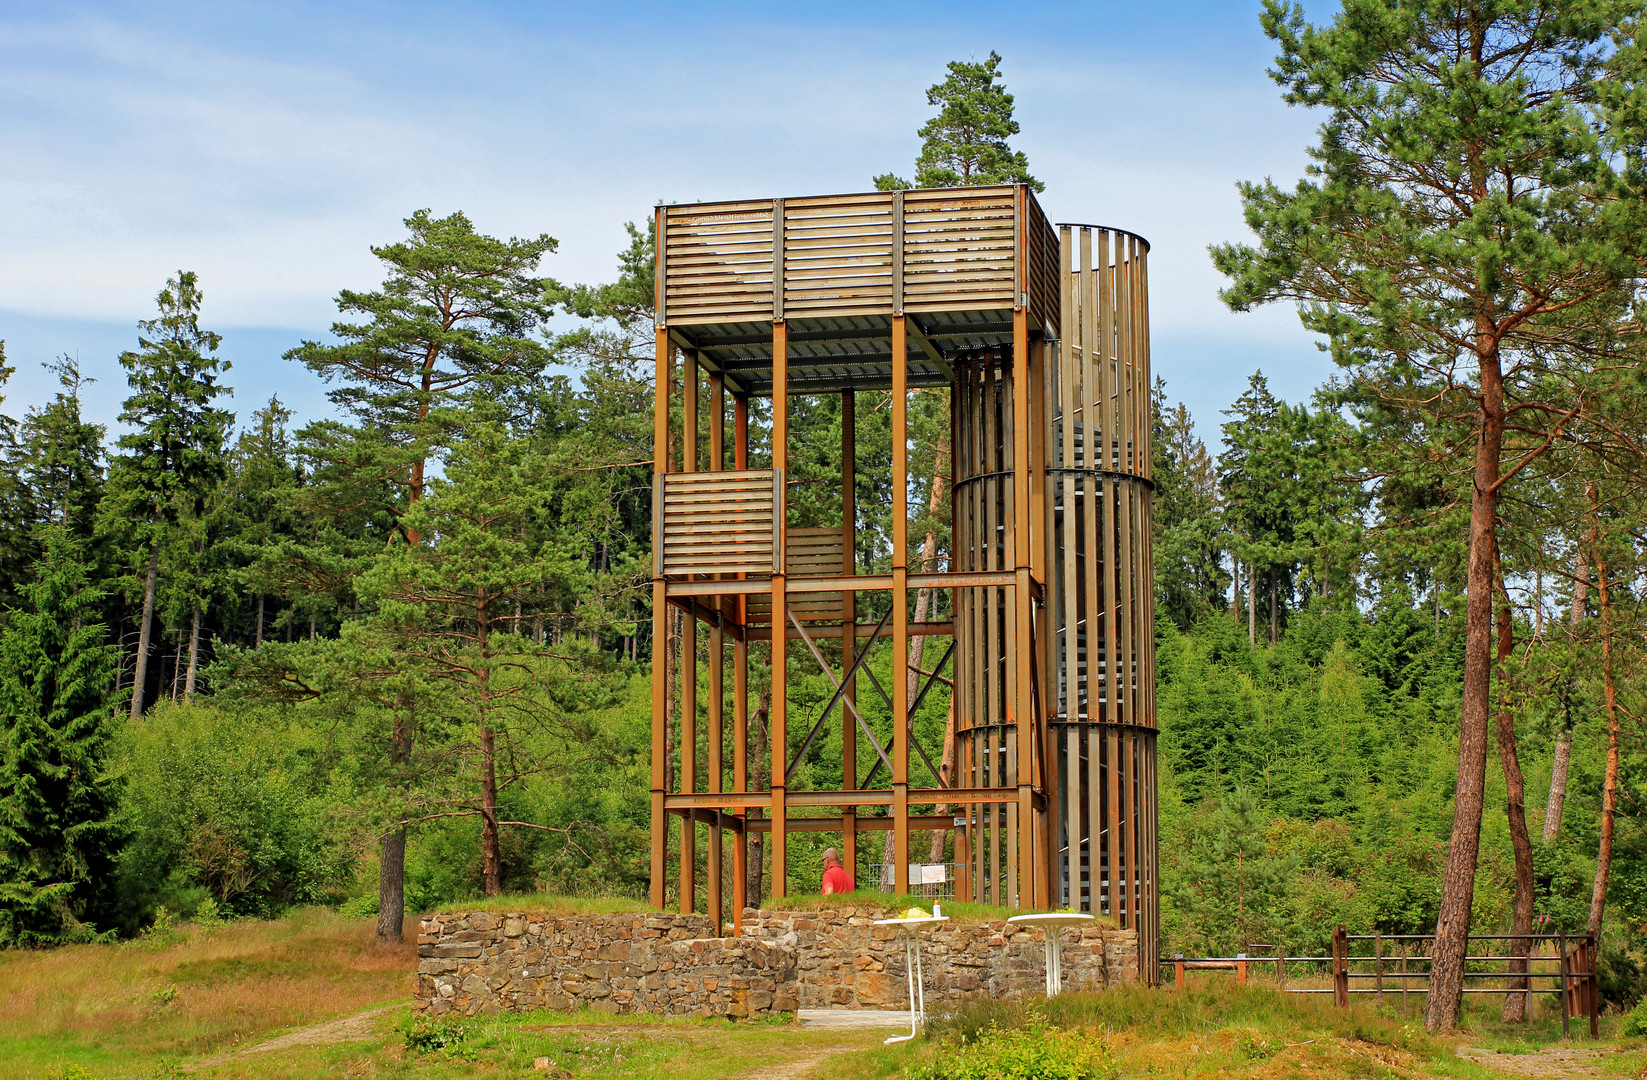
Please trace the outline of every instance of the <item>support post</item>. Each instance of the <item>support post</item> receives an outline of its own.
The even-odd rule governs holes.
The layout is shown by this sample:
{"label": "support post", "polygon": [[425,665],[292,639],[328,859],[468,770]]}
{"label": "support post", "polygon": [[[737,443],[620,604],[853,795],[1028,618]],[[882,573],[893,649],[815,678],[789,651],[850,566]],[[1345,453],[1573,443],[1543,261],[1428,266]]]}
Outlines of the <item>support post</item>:
{"label": "support post", "polygon": [[1562,1037],[1564,1041],[1570,1039],[1570,1023],[1571,1013],[1569,989],[1569,971],[1567,959],[1566,937],[1563,931],[1557,930],[1557,945],[1559,961],[1560,996],[1562,1015]]}
{"label": "support post", "polygon": [[[725,661],[723,620],[724,614],[723,597],[715,596],[710,598],[716,618],[709,631],[708,739],[707,744],[708,763],[706,791],[716,793],[724,791],[724,673]],[[724,870],[724,839],[721,821],[722,814],[718,811],[708,830],[709,845],[706,872],[706,908],[714,921],[716,937],[724,934],[725,920],[723,888]],[[708,434],[710,471],[718,472],[724,469],[725,416],[724,377],[718,372],[709,376],[710,412]]]}
{"label": "support post", "polygon": [[1348,944],[1346,927],[1340,924],[1334,931],[1332,942],[1333,952],[1333,971],[1335,1003],[1341,1008],[1347,1008],[1349,1002],[1348,995]]}
{"label": "support post", "polygon": [[[698,624],[695,611],[686,611],[683,618],[680,669],[680,747],[679,751],[680,775],[678,790],[683,793],[697,792]],[[683,446],[682,471],[690,474],[698,471],[698,418],[699,366],[696,350],[683,350]],[[679,910],[689,915],[696,910],[696,851],[697,821],[691,814],[682,814],[680,823]]]}
{"label": "support post", "polygon": [[[774,521],[774,572],[771,588],[771,694],[770,717],[771,834],[770,838],[771,898],[785,898],[787,866],[786,831],[787,704],[786,699],[787,671],[786,659],[787,637],[786,568],[783,548],[785,531],[782,520]],[[780,488],[786,482],[788,421],[787,325],[780,320],[773,323],[772,462]],[[774,513],[783,516],[787,499],[775,499]]]}
{"label": "support post", "polygon": [[1012,514],[1009,545],[1015,583],[1012,591],[1013,647],[1010,654],[1014,669],[1012,707],[1017,739],[1018,879],[1015,885],[1014,907],[1033,906],[1037,900],[1034,858],[1037,815],[1032,801],[1036,754],[1033,697],[1033,644],[1031,600],[1031,466],[1029,433],[1032,381],[1030,376],[1027,309],[1021,304],[1015,308],[1013,318],[1013,349]]}
{"label": "support post", "polygon": [[1375,931],[1374,938],[1375,979],[1376,1000],[1379,1005],[1383,1005],[1383,974],[1382,961],[1383,961],[1381,932]]}
{"label": "support post", "polygon": [[[842,575],[855,575],[855,532],[856,528],[855,391],[849,388],[842,392],[841,408],[842,442],[841,458],[842,520]],[[844,702],[841,715],[843,788],[855,791],[858,781],[856,756],[857,730],[853,715],[856,707],[856,675],[849,675],[843,689]],[[842,859],[856,887],[858,871],[856,806],[848,805],[842,809]],[[856,648],[855,591],[845,590],[842,594],[842,669],[848,669]]]}
{"label": "support post", "polygon": [[[668,720],[666,708],[667,604],[665,582],[661,572],[661,549],[654,556],[652,631],[652,678],[650,900],[653,909],[662,910],[666,899],[666,859],[667,817],[665,809]],[[670,354],[668,332],[660,326],[656,332],[655,412],[654,423],[654,484],[661,488],[668,470]],[[654,544],[662,548],[661,524],[655,527]]]}
{"label": "support post", "polygon": [[[737,620],[740,631],[733,642],[733,792],[746,795],[748,789],[748,652],[747,635],[740,630],[747,626],[747,594],[739,594],[736,600]],[[747,883],[749,831],[747,827],[747,808],[741,805],[733,811],[738,819],[735,827],[732,877],[733,931],[735,936],[741,936],[743,912],[748,900]],[[735,395],[734,469],[747,470],[748,432],[748,399],[744,394]],[[739,572],[739,579],[747,578],[745,573]]]}
{"label": "support post", "polygon": [[906,317],[900,314],[891,319],[892,388],[891,393],[892,493],[892,633],[893,761],[894,895],[908,894],[909,830],[908,773],[909,748],[908,643],[907,578],[908,557],[907,348]]}

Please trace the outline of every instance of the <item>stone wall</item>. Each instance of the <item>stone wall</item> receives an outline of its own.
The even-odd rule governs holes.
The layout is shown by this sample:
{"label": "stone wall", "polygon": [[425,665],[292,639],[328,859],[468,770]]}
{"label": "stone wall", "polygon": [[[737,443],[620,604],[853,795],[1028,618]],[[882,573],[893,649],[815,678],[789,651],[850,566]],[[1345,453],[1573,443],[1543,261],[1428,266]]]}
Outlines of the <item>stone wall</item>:
{"label": "stone wall", "polygon": [[[809,912],[745,909],[742,938],[713,938],[714,922],[706,916],[654,914],[579,915],[442,913],[421,920],[415,1009],[433,1015],[588,1006],[604,1012],[750,1017],[805,1008],[907,1009],[904,947],[896,930],[871,925],[889,913],[879,908],[846,908]],[[1042,993],[1044,986],[1044,932],[997,921],[958,919],[922,933],[926,997],[929,1009],[970,997]],[[1093,925],[1062,931],[1064,989],[1096,989],[1139,978],[1136,933]]]}
{"label": "stone wall", "polygon": [[[898,930],[871,925],[891,913],[872,907],[806,912],[745,909],[741,928],[746,938],[791,945],[797,952],[798,1001],[801,1008],[908,1008],[904,949]],[[957,919],[922,932],[922,967],[928,1009],[969,997],[1044,993],[1045,983],[1044,931],[996,921]],[[1061,931],[1063,988],[1067,990],[1101,988],[1139,978],[1136,931],[1108,929],[1096,923]]]}
{"label": "stone wall", "polygon": [[553,916],[529,913],[448,913],[428,916],[421,921],[415,1010],[432,1015],[456,1013],[461,1015],[542,1008],[567,1010],[583,1005],[605,1012],[749,1017],[796,1010],[796,951],[775,941],[709,937],[715,927],[708,917],[646,914]]}

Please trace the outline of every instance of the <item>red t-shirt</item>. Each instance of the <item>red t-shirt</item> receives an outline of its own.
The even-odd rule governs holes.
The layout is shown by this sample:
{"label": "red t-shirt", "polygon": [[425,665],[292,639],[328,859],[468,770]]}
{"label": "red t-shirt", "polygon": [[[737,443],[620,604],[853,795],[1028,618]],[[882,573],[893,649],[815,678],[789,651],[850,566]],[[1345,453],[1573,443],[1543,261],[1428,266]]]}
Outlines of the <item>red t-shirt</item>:
{"label": "red t-shirt", "polygon": [[842,866],[837,864],[829,867],[824,871],[822,879],[822,892],[826,894],[842,894],[852,892],[854,888],[853,881]]}

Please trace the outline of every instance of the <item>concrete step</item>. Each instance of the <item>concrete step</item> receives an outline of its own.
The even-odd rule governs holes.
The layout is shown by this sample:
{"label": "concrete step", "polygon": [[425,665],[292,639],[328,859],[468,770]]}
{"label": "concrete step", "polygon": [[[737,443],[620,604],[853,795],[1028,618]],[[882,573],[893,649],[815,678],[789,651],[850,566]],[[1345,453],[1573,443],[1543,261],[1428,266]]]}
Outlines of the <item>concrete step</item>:
{"label": "concrete step", "polygon": [[797,1015],[805,1028],[849,1030],[878,1029],[909,1029],[912,1022],[911,1013],[907,1010],[841,1009],[800,1009]]}

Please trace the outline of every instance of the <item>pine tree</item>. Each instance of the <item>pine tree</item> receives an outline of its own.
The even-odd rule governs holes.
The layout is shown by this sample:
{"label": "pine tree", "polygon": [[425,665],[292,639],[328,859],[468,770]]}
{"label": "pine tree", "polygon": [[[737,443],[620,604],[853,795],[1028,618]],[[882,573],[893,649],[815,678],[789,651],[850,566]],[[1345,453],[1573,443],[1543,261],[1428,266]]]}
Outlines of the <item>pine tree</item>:
{"label": "pine tree", "polygon": [[47,526],[38,581],[28,587],[25,607],[8,612],[9,622],[0,637],[0,946],[55,943],[88,935],[87,919],[96,918],[121,835],[113,821],[118,796],[103,767],[116,726],[111,697],[116,648],[105,643],[105,627],[92,621],[101,598],[75,541],[63,525]]}
{"label": "pine tree", "polygon": [[[1309,175],[1290,192],[1271,182],[1240,185],[1246,216],[1259,244],[1215,247],[1214,262],[1232,280],[1222,297],[1236,311],[1272,301],[1295,302],[1306,327],[1324,336],[1365,397],[1421,432],[1412,448],[1453,463],[1469,502],[1465,653],[1454,817],[1425,1023],[1432,1030],[1453,1027],[1458,1019],[1483,815],[1493,641],[1493,581],[1500,504],[1523,468],[1569,436],[1574,417],[1630,388],[1634,286],[1647,272],[1647,198],[1642,197],[1644,56],[1633,36],[1640,5],[1632,0],[1346,0],[1329,27],[1309,27],[1299,4],[1266,0],[1260,22],[1281,51],[1272,74],[1289,102],[1327,112]],[[1461,427],[1464,439],[1444,442],[1434,436]],[[1613,453],[1631,434],[1607,432]]]}
{"label": "pine tree", "polygon": [[392,509],[398,515],[423,496],[429,457],[441,452],[461,425],[464,403],[521,388],[549,362],[549,348],[533,335],[553,311],[553,282],[535,275],[540,261],[558,246],[552,237],[500,240],[477,233],[462,212],[434,220],[426,209],[405,220],[410,239],[371,249],[389,271],[381,290],[371,292],[341,291],[336,301],[340,312],[365,316],[366,321],[333,323],[337,345],[307,341],[287,353],[326,380],[344,383],[327,396],[340,411],[355,417],[357,427],[331,421],[309,426],[301,435],[313,453],[363,476],[378,478],[403,497]]}
{"label": "pine tree", "polygon": [[[303,506],[313,532],[309,543],[290,545],[291,588],[308,587],[312,601],[354,589],[355,579],[384,548],[375,531],[387,516],[407,547],[422,544],[424,537],[408,515],[426,495],[428,463],[461,437],[476,405],[529,395],[532,381],[550,359],[550,348],[535,335],[564,294],[550,279],[536,276],[541,260],[558,246],[552,237],[501,240],[478,233],[462,212],[435,220],[425,208],[405,220],[410,239],[371,249],[389,271],[381,289],[369,292],[341,291],[336,303],[342,313],[363,316],[364,321],[334,323],[335,345],[308,341],[285,354],[328,380],[344,383],[327,396],[356,422],[327,421],[309,425],[298,435],[314,481],[303,493]],[[385,943],[400,940],[406,833],[400,828],[383,837],[378,940]],[[396,713],[389,734],[397,768],[409,760],[418,725],[409,707]],[[364,518],[364,527],[344,535],[328,524],[343,517]]]}
{"label": "pine tree", "polygon": [[918,130],[923,143],[913,184],[890,173],[874,178],[877,190],[904,190],[912,187],[929,188],[1024,183],[1039,193],[1045,186],[1029,173],[1026,154],[1012,149],[1007,140],[1021,130],[1013,116],[1014,99],[1000,82],[1000,55],[992,51],[986,61],[950,61],[946,80],[929,88],[927,102],[941,109]]}
{"label": "pine tree", "polygon": [[419,666],[428,680],[452,687],[454,708],[472,725],[476,783],[457,811],[481,817],[484,888],[489,897],[501,891],[500,794],[531,770],[530,759],[512,745],[511,735],[520,727],[550,725],[564,718],[544,702],[546,676],[540,649],[515,628],[548,598],[580,594],[574,582],[586,569],[578,559],[579,545],[547,542],[542,528],[554,486],[550,463],[510,436],[495,415],[473,422],[450,454],[445,477],[408,511],[407,527],[431,538],[430,542],[389,547],[362,584],[406,664]]}

